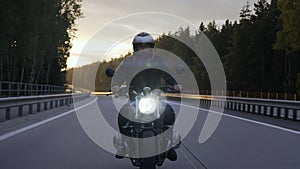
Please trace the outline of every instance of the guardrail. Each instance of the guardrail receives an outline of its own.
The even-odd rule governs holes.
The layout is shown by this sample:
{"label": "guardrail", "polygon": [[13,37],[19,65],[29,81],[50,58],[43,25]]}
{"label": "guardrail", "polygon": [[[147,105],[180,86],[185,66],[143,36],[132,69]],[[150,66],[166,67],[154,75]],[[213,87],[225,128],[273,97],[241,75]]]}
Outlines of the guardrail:
{"label": "guardrail", "polygon": [[285,100],[292,100],[296,101],[296,100],[300,101],[300,94],[295,93],[279,92],[272,92],[254,91],[243,91],[229,90],[225,91],[221,90],[202,90],[198,91],[191,91],[188,93],[193,93],[193,92],[197,93],[201,95],[214,95],[218,96],[222,95],[223,96],[225,95],[229,97],[238,97],[247,98],[266,99]]}
{"label": "guardrail", "polygon": [[206,106],[223,107],[226,109],[236,111],[244,112],[261,115],[292,120],[296,121],[300,121],[300,101],[277,100],[269,99],[258,99],[248,98],[230,97],[216,96],[204,95],[182,94],[168,94],[167,97],[178,97],[190,99],[197,99],[200,101],[200,105]]}
{"label": "guardrail", "polygon": [[28,83],[12,82],[0,81],[0,97],[22,96],[42,95],[50,94],[54,94],[65,93],[67,89],[67,87],[65,86],[47,85],[43,84],[32,84]]}
{"label": "guardrail", "polygon": [[85,93],[83,94],[68,94],[48,95],[32,96],[16,97],[0,98],[0,122],[3,121],[8,120],[19,117],[29,114],[32,114],[46,110],[58,107],[67,105],[72,104],[74,100],[76,101],[84,99],[89,97],[90,93]]}
{"label": "guardrail", "polygon": [[[280,118],[293,120],[295,121],[299,121],[300,119],[300,101],[275,100],[265,99],[254,99],[244,98],[226,97],[226,101],[224,107],[225,109],[244,112],[261,115]],[[214,96],[211,105],[215,106],[221,106],[221,104],[218,97]],[[220,98],[223,99],[225,98]]]}

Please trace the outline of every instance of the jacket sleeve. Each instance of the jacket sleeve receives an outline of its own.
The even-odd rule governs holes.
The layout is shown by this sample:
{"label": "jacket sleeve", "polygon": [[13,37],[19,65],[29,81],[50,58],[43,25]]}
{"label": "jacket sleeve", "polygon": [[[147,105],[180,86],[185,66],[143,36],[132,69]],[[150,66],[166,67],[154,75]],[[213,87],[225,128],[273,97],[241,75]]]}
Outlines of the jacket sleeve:
{"label": "jacket sleeve", "polygon": [[171,76],[169,72],[171,72],[171,70],[169,70],[169,69],[165,64],[162,58],[158,58],[159,62],[160,62],[160,66],[164,69],[161,69],[165,71],[162,71],[162,77],[168,85],[173,86],[177,84],[176,79],[175,81],[174,77]]}
{"label": "jacket sleeve", "polygon": [[118,68],[116,70],[114,74],[114,76],[112,80],[112,86],[121,86],[126,80],[125,81],[126,77],[126,73],[123,71],[126,70],[126,60],[123,60],[120,64]]}

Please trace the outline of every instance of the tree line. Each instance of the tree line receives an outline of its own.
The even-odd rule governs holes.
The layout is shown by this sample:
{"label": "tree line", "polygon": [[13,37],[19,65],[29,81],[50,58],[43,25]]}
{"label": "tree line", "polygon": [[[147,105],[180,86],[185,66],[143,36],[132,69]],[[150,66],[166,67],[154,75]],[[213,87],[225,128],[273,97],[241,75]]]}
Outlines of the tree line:
{"label": "tree line", "polygon": [[[191,45],[195,47],[199,47],[201,36],[206,35],[212,43],[217,51],[223,64],[226,74],[228,90],[254,91],[277,92],[296,92],[300,93],[300,59],[299,55],[300,47],[300,21],[298,17],[300,14],[300,3],[296,0],[272,0],[268,2],[265,0],[258,0],[254,5],[253,10],[248,2],[243,7],[240,12],[240,19],[237,21],[226,20],[224,24],[219,26],[213,21],[206,25],[201,23],[197,32],[191,32],[189,27],[184,28],[182,27],[175,32],[170,32],[161,36],[156,40],[157,48],[164,49],[177,55],[189,65],[195,76],[200,90],[210,90],[210,85],[207,72],[201,61],[191,49],[176,39],[180,39],[184,38]],[[100,91],[104,91],[109,89],[109,81],[104,74],[105,68],[110,66],[115,67],[119,64],[124,57],[107,62],[102,62],[98,68],[96,82],[96,89]],[[88,69],[88,66],[86,66],[80,69]]]}
{"label": "tree line", "polygon": [[228,21],[223,25],[221,29],[217,29],[214,23],[209,24],[203,31],[215,46],[220,56],[223,61],[226,72],[229,90],[235,89],[240,90],[269,91],[273,92],[277,91],[286,92],[300,92],[300,85],[297,81],[297,75],[299,82],[300,64],[300,59],[299,55],[300,47],[300,21],[297,17],[300,13],[300,3],[295,0],[273,0],[269,3],[265,0],[259,0],[254,6],[253,12],[250,9],[250,4],[248,3],[241,9],[239,23],[236,22],[232,23]]}
{"label": "tree line", "polygon": [[121,63],[124,58],[132,54],[129,51],[127,54],[123,56],[123,55],[118,58],[110,59],[112,60],[108,61],[97,62],[83,66],[75,68],[68,69],[66,79],[69,84],[73,84],[73,81],[75,81],[74,87],[78,89],[83,89],[91,91],[108,91],[110,90],[111,82],[111,78],[106,77],[105,72],[106,69],[110,67],[110,68],[117,69],[118,65]]}
{"label": "tree line", "polygon": [[2,0],[0,7],[0,18],[1,22],[0,33],[0,81],[9,81],[36,84],[45,84],[62,85],[66,82],[65,76],[67,67],[66,63],[72,44],[71,42],[75,35],[76,29],[75,20],[82,16],[81,7],[81,0],[10,0]]}

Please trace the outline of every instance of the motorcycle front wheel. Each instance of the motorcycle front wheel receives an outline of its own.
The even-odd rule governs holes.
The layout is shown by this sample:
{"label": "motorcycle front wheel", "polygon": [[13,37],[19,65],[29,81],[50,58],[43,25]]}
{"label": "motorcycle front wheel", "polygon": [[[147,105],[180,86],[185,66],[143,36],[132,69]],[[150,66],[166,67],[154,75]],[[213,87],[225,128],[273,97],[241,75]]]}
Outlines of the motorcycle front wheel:
{"label": "motorcycle front wheel", "polygon": [[[156,169],[156,161],[155,156],[150,156],[152,157],[143,158],[140,166],[140,169]],[[154,132],[150,130],[146,131],[144,131],[143,134],[143,138],[152,137],[154,137]],[[153,149],[155,145],[154,141],[152,145],[153,147]],[[144,146],[148,146],[150,145],[146,145]]]}
{"label": "motorcycle front wheel", "polygon": [[155,158],[156,157],[147,157],[149,158],[144,158],[141,164],[140,169],[156,169]]}

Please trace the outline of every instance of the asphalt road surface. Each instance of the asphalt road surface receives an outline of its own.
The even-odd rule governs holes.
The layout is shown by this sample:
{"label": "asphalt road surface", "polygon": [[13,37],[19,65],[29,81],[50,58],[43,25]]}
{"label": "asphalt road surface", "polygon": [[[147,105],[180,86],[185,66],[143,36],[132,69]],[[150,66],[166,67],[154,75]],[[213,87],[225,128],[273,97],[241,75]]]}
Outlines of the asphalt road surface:
{"label": "asphalt road surface", "polygon": [[[204,143],[200,144],[198,141],[199,135],[205,121],[208,112],[205,108],[189,107],[192,109],[197,109],[198,115],[195,124],[192,129],[182,142],[183,143],[177,151],[178,159],[175,163],[167,160],[160,169],[200,169],[204,168],[213,169],[276,169],[296,169],[300,168],[300,141],[299,122],[288,121],[267,117],[262,117],[254,115],[243,115],[243,113],[225,112],[214,134]],[[74,111],[69,110],[36,123],[29,124],[17,130],[0,135],[0,168],[3,169],[134,169],[129,160],[125,159],[119,160],[114,158],[114,154],[108,152],[93,142],[83,130]],[[105,118],[113,128],[116,128],[117,111],[114,107],[110,96],[93,96],[83,103],[81,108],[83,111],[93,104],[97,104],[101,108]],[[172,103],[173,109],[178,110],[178,104]]]}

